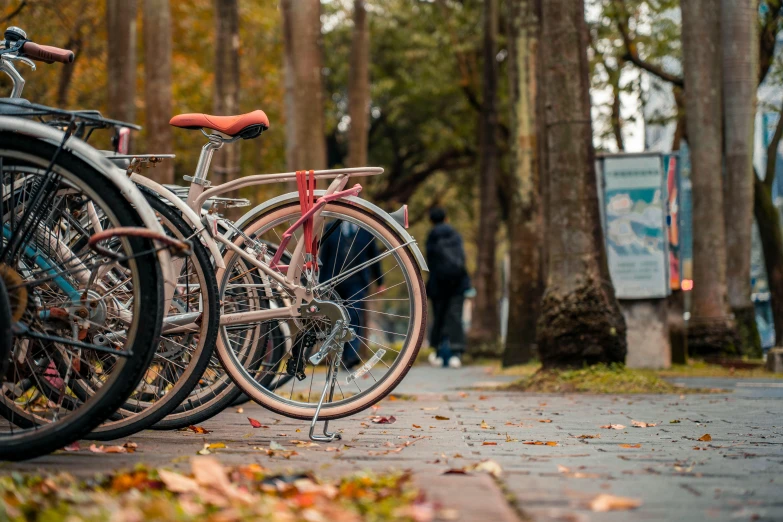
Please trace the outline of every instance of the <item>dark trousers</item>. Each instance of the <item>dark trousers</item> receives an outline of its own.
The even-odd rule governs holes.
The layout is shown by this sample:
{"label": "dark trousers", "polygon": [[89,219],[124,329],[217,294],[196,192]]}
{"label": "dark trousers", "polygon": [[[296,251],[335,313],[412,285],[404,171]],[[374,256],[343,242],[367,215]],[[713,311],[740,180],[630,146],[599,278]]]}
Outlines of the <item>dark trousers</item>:
{"label": "dark trousers", "polygon": [[461,355],[465,348],[465,336],[462,324],[462,316],[464,297],[461,293],[444,299],[432,299],[434,320],[430,334],[430,345],[438,351],[446,340],[448,342],[448,347],[454,355]]}
{"label": "dark trousers", "polygon": [[349,280],[338,285],[335,289],[342,299],[347,300],[346,306],[349,316],[350,323],[349,326],[354,329],[357,337],[344,347],[343,361],[348,368],[351,368],[360,362],[360,351],[362,344],[362,340],[357,336],[369,338],[369,332],[362,327],[364,311],[367,305],[361,301],[367,296],[367,290],[366,285],[353,283]]}

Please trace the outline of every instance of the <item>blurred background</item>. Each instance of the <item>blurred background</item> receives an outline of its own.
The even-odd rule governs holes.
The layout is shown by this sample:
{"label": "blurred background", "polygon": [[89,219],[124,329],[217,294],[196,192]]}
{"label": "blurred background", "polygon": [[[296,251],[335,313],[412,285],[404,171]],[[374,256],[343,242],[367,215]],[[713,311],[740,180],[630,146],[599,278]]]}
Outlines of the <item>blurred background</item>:
{"label": "blurred background", "polygon": [[[595,258],[608,269],[610,308],[623,315],[611,336],[628,335],[628,348],[600,360],[619,360],[645,367],[662,367],[694,355],[758,358],[775,344],[774,325],[783,330],[783,267],[783,241],[780,228],[783,182],[777,157],[783,126],[779,122],[783,93],[778,40],[783,18],[780,0],[687,0],[628,0],[299,0],[263,1],[207,0],[0,0],[0,21],[23,28],[34,42],[69,48],[77,54],[72,67],[40,65],[37,71],[21,70],[27,81],[24,97],[35,102],[69,108],[97,108],[108,116],[143,124],[144,130],[132,138],[132,152],[177,153],[176,161],[153,172],[160,181],[180,183],[195,167],[203,136],[169,128],[170,115],[188,112],[232,114],[264,109],[272,126],[261,138],[219,151],[211,178],[214,182],[246,175],[300,169],[371,165],[386,168],[385,176],[366,179],[364,195],[389,212],[408,204],[413,233],[422,244],[429,228],[426,215],[434,205],[446,208],[451,224],[463,234],[475,292],[464,313],[473,357],[502,357],[507,365],[542,357],[539,351],[568,352],[551,339],[572,338],[587,345],[603,341],[579,336],[590,320],[577,318],[554,333],[537,331],[541,321],[551,326],[552,298],[576,292],[557,284],[569,274],[590,274],[587,265],[553,266],[568,243],[582,247],[582,239],[559,234],[581,219]],[[572,204],[562,166],[575,167],[574,184],[586,187],[589,208],[600,209],[600,222],[583,217],[568,221],[558,209]],[[580,139],[579,133],[557,137],[552,125],[586,121],[591,152],[557,156]],[[266,185],[240,193],[256,204],[276,194],[282,188]],[[555,113],[582,110],[568,101],[589,93],[589,108],[568,122]],[[728,341],[715,331],[722,317],[732,332]],[[560,362],[594,361],[583,352]],[[580,38],[567,40],[564,27]],[[717,296],[719,310],[707,310]],[[652,338],[653,347],[637,348]]]}

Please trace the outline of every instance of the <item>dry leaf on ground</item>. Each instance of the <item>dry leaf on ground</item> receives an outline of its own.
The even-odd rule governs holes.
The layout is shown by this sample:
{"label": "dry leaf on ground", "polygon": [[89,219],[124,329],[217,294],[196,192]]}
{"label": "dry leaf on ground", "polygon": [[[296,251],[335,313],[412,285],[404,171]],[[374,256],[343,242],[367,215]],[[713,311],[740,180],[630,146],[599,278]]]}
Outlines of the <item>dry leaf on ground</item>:
{"label": "dry leaf on ground", "polygon": [[78,441],[70,444],[62,448],[63,451],[70,452],[76,452],[81,450],[80,445]]}
{"label": "dry leaf on ground", "polygon": [[485,441],[481,444],[484,446],[497,446],[497,442]]}
{"label": "dry leaf on ground", "polygon": [[253,428],[269,428],[269,426],[262,425],[261,422],[255,419],[248,417],[247,419]]}
{"label": "dry leaf on ground", "polygon": [[99,446],[92,444],[89,449],[91,452],[98,453],[129,453],[128,449],[122,446],[102,446],[104,445]]}
{"label": "dry leaf on ground", "polygon": [[488,425],[483,419],[480,425],[480,427],[483,429],[495,429],[495,427],[493,426]]}
{"label": "dry leaf on ground", "polygon": [[620,447],[623,448],[641,448],[641,444],[637,443],[638,444],[620,444]]}
{"label": "dry leaf on ground", "polygon": [[608,425],[603,425],[599,427],[602,429],[611,429],[620,430],[625,429],[625,426],[621,424],[610,424]]}
{"label": "dry leaf on ground", "polygon": [[519,442],[519,440],[511,437],[507,432],[506,434],[506,442]]}
{"label": "dry leaf on ground", "polygon": [[632,426],[635,427],[641,428],[654,427],[658,424],[656,423],[649,423],[641,421],[632,420]]}
{"label": "dry leaf on ground", "polygon": [[198,491],[199,487],[197,482],[193,479],[180,474],[162,469],[158,469],[158,473],[160,478],[168,490],[174,493],[189,493]]}
{"label": "dry leaf on ground", "polygon": [[393,416],[386,417],[384,416],[374,416],[370,419],[372,423],[381,424],[392,424],[396,422],[396,418]]}
{"label": "dry leaf on ground", "polygon": [[592,511],[597,512],[603,512],[629,510],[637,508],[642,504],[641,500],[627,497],[622,497],[605,494],[600,494],[590,501],[589,506]]}
{"label": "dry leaf on ground", "polygon": [[698,441],[708,442],[712,441],[712,438],[710,434],[705,434],[697,440],[700,440]]}
{"label": "dry leaf on ground", "polygon": [[525,441],[527,442],[523,442],[523,444],[528,445],[541,445],[552,446],[556,446],[559,444],[555,441]]}
{"label": "dry leaf on ground", "polygon": [[186,428],[198,434],[207,434],[211,432],[211,431],[204,428],[200,426],[191,425]]}
{"label": "dry leaf on ground", "polygon": [[580,435],[576,438],[581,439],[596,439],[600,438],[600,435],[596,434],[597,435],[593,435],[583,434],[584,435]]}
{"label": "dry leaf on ground", "polygon": [[541,423],[552,423],[552,420],[550,419],[541,419],[537,421]]}

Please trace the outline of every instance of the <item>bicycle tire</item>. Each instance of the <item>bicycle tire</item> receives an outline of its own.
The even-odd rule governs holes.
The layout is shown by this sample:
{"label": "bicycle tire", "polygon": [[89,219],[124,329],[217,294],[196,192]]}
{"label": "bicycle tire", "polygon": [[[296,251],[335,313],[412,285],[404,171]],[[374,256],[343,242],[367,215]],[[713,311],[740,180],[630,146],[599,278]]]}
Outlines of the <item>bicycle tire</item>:
{"label": "bicycle tire", "polygon": [[[363,223],[376,232],[396,249],[409,277],[408,284],[412,301],[410,322],[404,356],[395,361],[391,372],[366,392],[362,392],[353,399],[349,397],[335,403],[324,403],[318,419],[327,420],[343,418],[367,409],[388,395],[402,380],[413,365],[424,338],[427,312],[425,288],[420,270],[410,249],[402,246],[404,241],[392,228],[371,214],[359,208],[343,202],[333,202],[325,206],[322,215],[340,214]],[[315,410],[315,404],[311,403],[306,406],[299,406],[285,402],[272,391],[260,389],[235,357],[229,345],[225,332],[221,329],[217,344],[217,353],[227,371],[238,387],[253,400],[267,409],[283,416],[304,420],[311,419]],[[299,203],[291,203],[266,212],[247,225],[244,231],[251,238],[256,231],[264,229],[265,224],[280,220],[285,223],[293,222],[300,211]],[[229,276],[230,264],[227,257],[226,268],[216,271],[222,298],[225,279]],[[292,398],[289,402],[294,402],[292,391]]]}
{"label": "bicycle tire", "polygon": [[[0,459],[15,461],[28,459],[49,453],[83,437],[112,414],[129,396],[143,375],[153,355],[153,349],[160,332],[163,298],[163,280],[152,240],[130,237],[121,241],[130,251],[127,267],[134,275],[135,310],[144,310],[148,324],[140,328],[141,314],[136,314],[129,341],[125,346],[128,353],[98,392],[74,412],[33,429],[22,429],[0,434]],[[144,225],[141,218],[119,188],[113,185],[104,174],[84,162],[65,148],[60,151],[53,169],[58,175],[83,188],[119,226],[139,227]],[[38,169],[46,169],[57,149],[54,145],[30,136],[5,131],[0,133],[0,157],[30,165]],[[13,419],[17,409],[3,397],[0,401],[0,413],[7,419]],[[16,422],[9,420],[9,426]]]}

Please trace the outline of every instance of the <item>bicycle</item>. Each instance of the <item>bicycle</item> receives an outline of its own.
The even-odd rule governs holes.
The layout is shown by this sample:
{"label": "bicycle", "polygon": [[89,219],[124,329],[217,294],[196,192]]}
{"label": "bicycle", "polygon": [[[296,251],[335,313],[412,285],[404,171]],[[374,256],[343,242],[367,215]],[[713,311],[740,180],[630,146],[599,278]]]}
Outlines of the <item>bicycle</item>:
{"label": "bicycle", "polygon": [[[0,328],[5,336],[11,330],[9,368],[3,375],[0,411],[7,423],[0,426],[0,459],[20,460],[48,453],[84,436],[123,403],[147,369],[160,330],[165,277],[169,272],[169,248],[182,249],[188,245],[165,237],[153,212],[133,185],[116,171],[104,157],[75,136],[102,126],[123,124],[83,111],[65,111],[17,101],[1,103],[4,112],[27,118],[0,116],[0,215],[2,219],[2,240],[0,244],[0,275],[3,281],[0,303]],[[30,43],[23,31],[11,27],[5,34],[5,43],[0,50],[0,68],[15,80],[12,94],[20,95],[24,81],[11,63],[19,60],[34,66],[29,60],[68,62],[73,58],[69,51]],[[73,392],[80,381],[92,381],[95,393],[80,398]],[[33,117],[50,118],[49,125],[29,120]],[[99,337],[112,338],[109,343],[98,342]],[[142,309],[149,324],[142,325]]]}
{"label": "bicycle", "polygon": [[[426,320],[426,296],[420,272],[428,267],[414,239],[407,233],[407,207],[403,207],[393,216],[357,196],[362,186],[345,189],[350,178],[382,174],[381,168],[360,168],[254,175],[211,187],[206,177],[214,151],[240,139],[255,139],[270,127],[263,110],[237,116],[215,116],[192,113],[173,117],[172,126],[200,130],[207,138],[193,176],[184,178],[190,183],[186,202],[160,184],[134,173],[130,179],[155,193],[177,208],[212,252],[217,269],[221,314],[217,353],[229,376],[246,395],[272,411],[294,418],[311,419],[310,439],[330,442],[340,435],[328,432],[328,421],[363,411],[391,392],[412,366],[423,339]],[[321,242],[333,235],[344,221],[362,230],[385,249],[360,265],[343,263],[339,271],[321,282],[317,254]],[[298,181],[299,192],[282,195],[254,208],[235,224],[209,213],[202,219],[197,213],[208,200],[247,186]],[[379,289],[362,300],[337,294],[338,284],[363,270],[383,261],[385,273],[395,275],[398,281],[389,288]],[[378,331],[403,338],[392,347],[372,338],[372,329],[352,319],[351,311],[395,315],[406,324],[405,333]],[[350,373],[347,382],[359,391],[346,396],[337,380],[345,344],[357,340],[372,356],[361,360],[361,368]],[[254,340],[286,324],[292,348],[282,353],[276,349],[266,369],[258,370],[259,361],[270,359],[270,353]],[[398,301],[397,314],[360,307],[372,296],[376,302]],[[318,179],[333,179],[326,191],[314,190]],[[316,436],[314,430],[318,420],[325,420],[324,436]],[[307,396],[295,386],[310,379]],[[328,366],[325,376],[314,369],[325,360]],[[283,397],[281,382],[292,382],[291,390]],[[380,362],[386,369],[377,377],[372,371]],[[373,384],[364,390],[358,383],[371,377]],[[311,392],[317,380],[323,391],[314,397]],[[276,378],[271,384],[259,378],[259,374]],[[388,299],[378,296],[397,287]],[[230,233],[219,234],[218,225],[223,225]],[[280,263],[284,255],[292,260],[286,265]],[[339,389],[342,398],[335,400],[335,389]],[[308,361],[312,365],[309,378],[306,372]]]}

